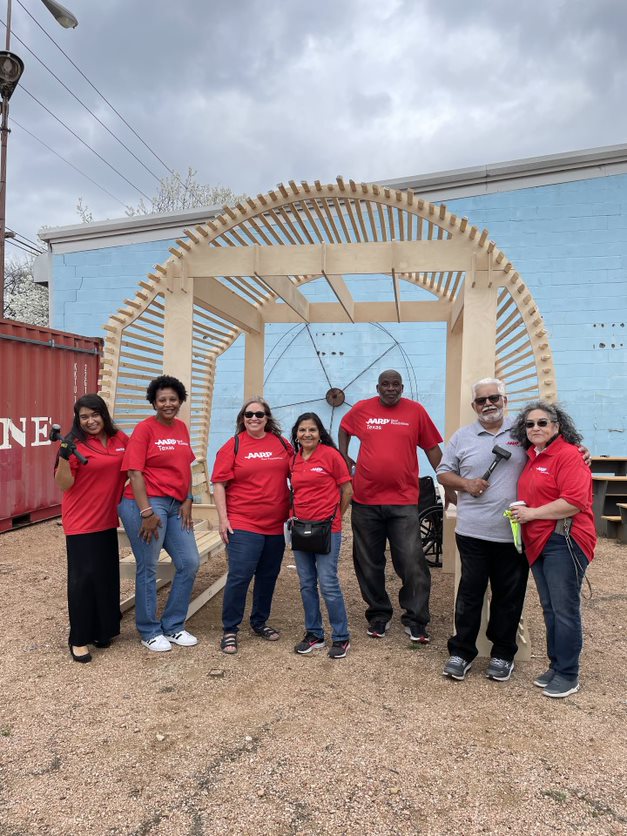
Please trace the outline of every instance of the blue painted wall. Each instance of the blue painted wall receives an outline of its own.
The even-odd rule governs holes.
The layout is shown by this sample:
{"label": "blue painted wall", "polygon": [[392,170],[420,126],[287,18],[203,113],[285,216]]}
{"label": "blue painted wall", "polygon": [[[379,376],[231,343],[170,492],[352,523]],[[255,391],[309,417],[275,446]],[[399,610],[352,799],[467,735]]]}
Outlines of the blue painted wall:
{"label": "blue painted wall", "polygon": [[[627,175],[616,176],[510,191],[447,202],[449,209],[490,231],[490,237],[504,250],[532,291],[548,328],[561,400],[574,417],[594,454],[627,455]],[[407,394],[422,401],[440,428],[444,423],[445,324],[438,323],[402,325],[311,325],[309,331],[301,326],[271,324],[267,327],[266,394],[287,432],[298,413],[312,408],[336,428],[345,408],[332,411],[323,400],[330,383],[345,389],[348,403],[373,395],[378,372],[393,366],[404,374]],[[54,256],[53,327],[89,335],[99,335],[110,313],[135,293],[136,285],[156,263],[165,260],[171,240]],[[233,431],[233,422],[240,403],[243,373],[243,341],[242,337],[219,359],[209,458]],[[390,279],[350,277],[347,281],[358,300],[389,299]],[[330,292],[320,280],[303,288],[311,300],[327,301]],[[403,283],[403,298],[434,298]]]}

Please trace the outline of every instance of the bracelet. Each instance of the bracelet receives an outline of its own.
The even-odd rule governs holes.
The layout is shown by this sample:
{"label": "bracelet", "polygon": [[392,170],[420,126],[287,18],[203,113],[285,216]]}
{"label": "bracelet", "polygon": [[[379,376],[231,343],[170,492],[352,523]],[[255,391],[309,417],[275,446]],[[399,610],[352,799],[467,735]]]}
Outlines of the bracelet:
{"label": "bracelet", "polygon": [[[146,518],[151,516],[154,514],[154,510],[150,507],[144,509],[140,511],[140,515],[142,518]],[[146,510],[151,512],[149,514],[145,514]]]}

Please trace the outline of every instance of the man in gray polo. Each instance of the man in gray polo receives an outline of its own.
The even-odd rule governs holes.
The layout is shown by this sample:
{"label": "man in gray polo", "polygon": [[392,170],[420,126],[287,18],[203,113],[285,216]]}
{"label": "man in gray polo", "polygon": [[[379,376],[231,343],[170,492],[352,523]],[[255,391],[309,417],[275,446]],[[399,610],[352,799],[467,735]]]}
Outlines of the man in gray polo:
{"label": "man in gray polo", "polygon": [[[515,419],[505,416],[506,398],[504,385],[499,379],[485,378],[472,386],[472,406],[478,417],[477,421],[458,430],[449,440],[437,470],[438,481],[446,488],[458,491],[456,539],[461,561],[461,576],[455,604],[455,634],[448,641],[449,659],[442,674],[462,681],[478,653],[476,642],[481,623],[482,608],[488,580],[492,589],[487,636],[492,643],[491,659],[485,676],[496,681],[508,681],[514,668],[514,657],[517,651],[516,635],[523,607],[528,577],[527,559],[516,550],[509,522],[502,513],[517,496],[517,481],[527,459],[525,449],[509,435]],[[511,452],[511,457],[498,463],[488,482],[482,478],[494,459],[492,451],[495,444]]]}

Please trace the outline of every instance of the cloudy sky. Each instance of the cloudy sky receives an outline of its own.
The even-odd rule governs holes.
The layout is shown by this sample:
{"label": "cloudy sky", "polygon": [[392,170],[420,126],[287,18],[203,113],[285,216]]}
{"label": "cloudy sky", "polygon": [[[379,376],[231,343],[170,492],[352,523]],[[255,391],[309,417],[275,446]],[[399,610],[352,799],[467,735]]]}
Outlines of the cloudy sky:
{"label": "cloudy sky", "polygon": [[[378,180],[627,142],[627,4],[622,0],[529,0],[525,2],[441,0],[62,0],[80,20],[77,30],[62,30],[38,0],[13,0],[12,50],[25,60],[26,70],[11,102],[7,206],[7,226],[33,239],[41,225],[56,226],[80,222],[75,207],[80,196],[97,219],[122,217],[125,205],[153,195],[167,170],[118,118],[32,19],[36,20],[169,168],[184,171],[192,165],[202,183],[230,185],[236,192],[259,193],[291,179],[331,181],[339,174],[359,180]],[[52,70],[142,162],[135,160],[45,68]],[[98,152],[100,159],[56,121],[55,116]],[[91,178],[98,186],[63,162],[41,141]],[[0,18],[6,22],[6,2],[0,0]]]}

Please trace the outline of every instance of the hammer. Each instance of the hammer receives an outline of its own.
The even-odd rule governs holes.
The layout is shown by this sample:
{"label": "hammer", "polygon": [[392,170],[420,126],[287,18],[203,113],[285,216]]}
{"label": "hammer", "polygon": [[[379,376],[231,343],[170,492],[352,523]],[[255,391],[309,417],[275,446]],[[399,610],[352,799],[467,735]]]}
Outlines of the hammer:
{"label": "hammer", "polygon": [[495,458],[481,478],[486,481],[487,481],[498,464],[503,460],[508,460],[511,456],[511,451],[505,449],[496,444],[492,450]]}

